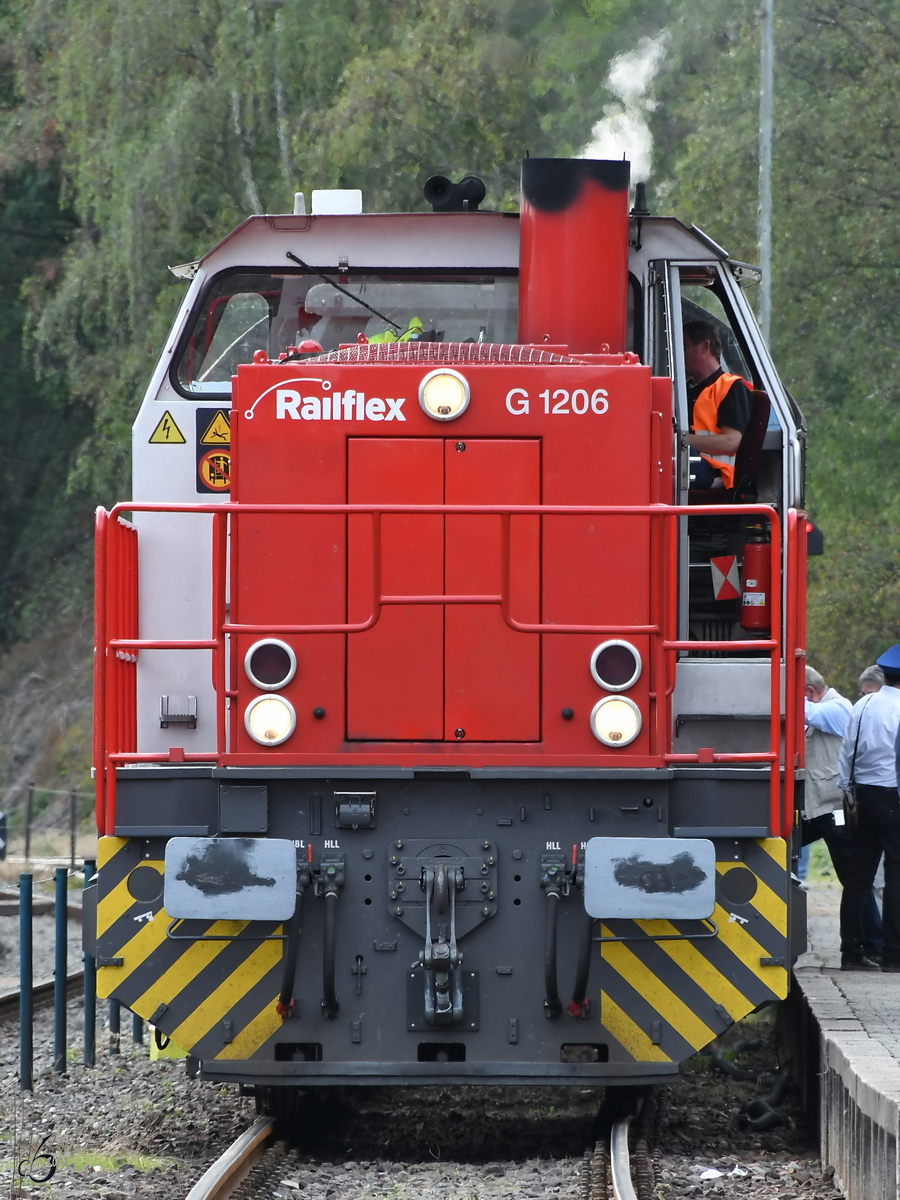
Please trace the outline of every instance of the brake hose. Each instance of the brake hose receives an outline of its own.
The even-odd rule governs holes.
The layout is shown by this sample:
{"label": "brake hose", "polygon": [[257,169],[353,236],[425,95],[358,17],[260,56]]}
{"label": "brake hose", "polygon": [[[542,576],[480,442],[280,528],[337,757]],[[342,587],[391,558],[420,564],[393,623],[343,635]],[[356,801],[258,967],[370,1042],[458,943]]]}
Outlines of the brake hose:
{"label": "brake hose", "polygon": [[547,1018],[558,1018],[562,1012],[562,1002],[559,994],[557,970],[557,924],[558,920],[559,892],[552,888],[547,890],[547,904],[545,926],[544,967],[545,992],[544,1011]]}
{"label": "brake hose", "polygon": [[339,1004],[336,996],[335,983],[335,959],[336,921],[338,894],[336,889],[325,891],[324,943],[323,948],[323,993],[322,1007],[328,1019],[333,1019],[339,1011]]}
{"label": "brake hose", "polygon": [[571,1001],[568,1007],[569,1013],[573,1016],[580,1017],[586,1014],[587,999],[587,992],[593,942],[594,919],[585,914],[576,973],[576,978]]}
{"label": "brake hose", "polygon": [[295,1003],[293,992],[300,939],[303,897],[305,888],[301,885],[297,889],[295,909],[288,926],[281,989],[275,1011],[284,1019],[294,1015]]}

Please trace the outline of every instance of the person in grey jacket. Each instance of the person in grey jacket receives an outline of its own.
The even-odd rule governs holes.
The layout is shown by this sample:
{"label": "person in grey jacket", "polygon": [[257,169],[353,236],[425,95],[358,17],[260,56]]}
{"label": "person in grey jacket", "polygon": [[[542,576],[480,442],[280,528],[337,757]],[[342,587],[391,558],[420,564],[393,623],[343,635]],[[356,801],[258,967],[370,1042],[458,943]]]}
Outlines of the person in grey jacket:
{"label": "person in grey jacket", "polygon": [[[806,778],[801,837],[803,846],[822,838],[827,845],[838,880],[843,887],[849,876],[853,859],[853,839],[844,822],[843,797],[838,778],[838,759],[852,709],[850,701],[828,685],[819,672],[807,666],[805,696],[806,745]],[[863,958],[873,962],[881,955],[883,948],[882,920],[874,895],[871,890],[863,912]]]}

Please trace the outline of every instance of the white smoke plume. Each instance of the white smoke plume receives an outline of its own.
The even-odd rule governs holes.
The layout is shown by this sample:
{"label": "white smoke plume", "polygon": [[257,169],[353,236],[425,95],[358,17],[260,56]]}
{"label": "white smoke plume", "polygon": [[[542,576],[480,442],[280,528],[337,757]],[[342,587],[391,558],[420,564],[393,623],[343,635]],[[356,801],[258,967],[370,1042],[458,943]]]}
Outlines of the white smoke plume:
{"label": "white smoke plume", "polygon": [[619,101],[604,106],[604,115],[592,128],[590,141],[580,154],[581,158],[615,159],[627,158],[632,164],[632,180],[647,180],[652,172],[653,140],[646,116],[655,109],[656,103],[652,91],[652,83],[664,60],[670,39],[667,30],[653,38],[643,37],[635,50],[619,55],[612,60],[606,84]]}

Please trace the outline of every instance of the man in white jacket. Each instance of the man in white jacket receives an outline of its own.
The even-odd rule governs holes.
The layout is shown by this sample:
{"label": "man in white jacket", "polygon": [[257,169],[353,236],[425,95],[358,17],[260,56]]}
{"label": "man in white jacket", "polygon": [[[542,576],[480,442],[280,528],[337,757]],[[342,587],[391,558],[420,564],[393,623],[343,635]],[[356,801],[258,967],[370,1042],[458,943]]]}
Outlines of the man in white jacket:
{"label": "man in white jacket", "polygon": [[845,792],[854,784],[858,822],[854,837],[853,860],[841,901],[841,941],[842,967],[853,970],[878,970],[878,966],[864,954],[863,913],[882,853],[884,857],[885,883],[883,915],[884,949],[881,970],[900,973],[900,805],[895,748],[900,732],[900,643],[882,653],[877,662],[884,673],[885,685],[878,691],[861,698],[853,708],[839,756],[839,784]]}
{"label": "man in white jacket", "polygon": [[[844,822],[843,797],[838,778],[838,758],[852,710],[851,702],[828,685],[819,672],[807,666],[805,695],[806,745],[806,776],[802,828],[802,846],[822,838],[827,845],[838,880],[844,887],[850,874],[854,851],[853,840]],[[863,911],[863,951],[859,958],[875,963],[883,951],[882,921],[874,895],[871,890]]]}

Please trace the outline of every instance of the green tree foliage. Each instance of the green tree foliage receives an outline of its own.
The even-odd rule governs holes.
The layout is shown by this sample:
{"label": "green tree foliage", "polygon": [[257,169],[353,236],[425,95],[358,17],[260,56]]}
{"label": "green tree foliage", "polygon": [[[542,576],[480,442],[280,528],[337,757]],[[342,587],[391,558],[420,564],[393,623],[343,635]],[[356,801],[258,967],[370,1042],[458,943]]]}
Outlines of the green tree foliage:
{"label": "green tree foliage", "polygon": [[[7,637],[33,632],[39,619],[82,610],[89,598],[82,548],[90,527],[87,510],[68,486],[73,457],[90,429],[90,412],[69,396],[58,373],[39,373],[24,360],[22,350],[29,280],[51,281],[60,270],[61,257],[74,228],[72,214],[59,210],[58,181],[50,170],[33,165],[8,174],[0,184],[0,360],[4,365],[0,404],[0,434],[5,451],[0,462],[0,617]],[[49,605],[44,601],[47,590],[59,594],[59,604]]]}

